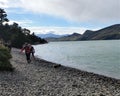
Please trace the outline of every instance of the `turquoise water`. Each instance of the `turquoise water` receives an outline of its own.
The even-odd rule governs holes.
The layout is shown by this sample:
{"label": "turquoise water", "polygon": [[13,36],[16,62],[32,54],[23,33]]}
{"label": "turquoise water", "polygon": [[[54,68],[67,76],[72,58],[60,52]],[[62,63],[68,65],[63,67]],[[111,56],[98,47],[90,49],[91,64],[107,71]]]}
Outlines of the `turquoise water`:
{"label": "turquoise water", "polygon": [[58,42],[51,42],[47,44],[42,45],[38,45],[34,46],[36,51],[35,55],[39,57],[40,58],[57,63],[62,64],[62,65],[71,67],[87,71],[96,73],[115,78],[120,79],[120,40],[105,40],[107,41],[102,40],[100,41],[82,41]]}

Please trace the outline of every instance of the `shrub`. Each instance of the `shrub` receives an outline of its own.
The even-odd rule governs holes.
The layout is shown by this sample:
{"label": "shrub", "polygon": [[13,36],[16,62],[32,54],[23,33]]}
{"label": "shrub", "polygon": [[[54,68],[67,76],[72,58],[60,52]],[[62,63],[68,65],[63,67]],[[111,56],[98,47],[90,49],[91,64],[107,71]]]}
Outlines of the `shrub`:
{"label": "shrub", "polygon": [[11,64],[10,63],[9,59],[12,58],[12,57],[8,49],[3,46],[0,46],[0,71],[13,71],[13,68]]}

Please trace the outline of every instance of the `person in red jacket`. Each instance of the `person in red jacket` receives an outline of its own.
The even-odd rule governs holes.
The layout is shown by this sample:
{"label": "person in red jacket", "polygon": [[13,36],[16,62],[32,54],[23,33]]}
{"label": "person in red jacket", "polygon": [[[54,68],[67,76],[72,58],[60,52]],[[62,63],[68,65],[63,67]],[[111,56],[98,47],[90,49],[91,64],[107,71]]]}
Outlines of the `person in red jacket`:
{"label": "person in red jacket", "polygon": [[25,50],[26,58],[27,62],[30,63],[31,61],[30,55],[31,53],[31,49],[30,44],[26,43],[23,45],[23,48],[21,50],[22,53],[24,49]]}

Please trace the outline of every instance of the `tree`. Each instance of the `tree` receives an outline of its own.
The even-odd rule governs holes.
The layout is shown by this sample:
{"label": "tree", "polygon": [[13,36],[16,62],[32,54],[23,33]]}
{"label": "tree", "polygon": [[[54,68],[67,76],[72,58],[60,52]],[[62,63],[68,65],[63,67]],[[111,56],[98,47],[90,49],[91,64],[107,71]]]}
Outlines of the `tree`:
{"label": "tree", "polygon": [[30,35],[35,36],[35,33],[34,32]]}
{"label": "tree", "polygon": [[5,10],[0,8],[0,25],[3,25],[3,22],[8,22],[10,20],[7,19],[7,15],[5,11],[3,11]]}
{"label": "tree", "polygon": [[33,44],[40,44],[47,43],[46,41],[36,36],[34,32],[31,34],[30,35],[31,31],[29,29],[23,28],[20,26],[19,25],[19,24],[14,22],[12,25],[7,24],[7,23],[3,25],[4,22],[8,21],[7,17],[7,13],[4,11],[5,10],[0,8],[0,38],[1,38],[5,41],[3,42],[7,42],[10,41],[13,47],[20,48],[21,48],[22,45],[26,42]]}
{"label": "tree", "polygon": [[12,27],[17,29],[19,25],[18,23],[14,22],[13,23]]}
{"label": "tree", "polygon": [[23,32],[25,35],[30,35],[30,30],[25,28],[24,27]]}

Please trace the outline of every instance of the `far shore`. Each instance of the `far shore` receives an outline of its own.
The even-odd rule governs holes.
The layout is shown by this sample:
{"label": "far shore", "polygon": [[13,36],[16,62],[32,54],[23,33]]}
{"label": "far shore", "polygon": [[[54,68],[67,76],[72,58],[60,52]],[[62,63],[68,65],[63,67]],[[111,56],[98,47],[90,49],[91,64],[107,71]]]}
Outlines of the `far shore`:
{"label": "far shore", "polygon": [[11,62],[16,71],[12,72],[0,72],[0,95],[3,96],[10,96],[8,95],[15,96],[120,96],[120,80],[118,79],[113,78],[100,75],[93,73],[80,70],[74,68],[66,67],[60,64],[53,63],[39,58],[36,58],[36,60],[32,60],[32,63],[28,64],[27,63],[25,59],[25,55],[18,52],[21,50],[13,48],[11,54],[12,52],[13,59],[12,57]]}

